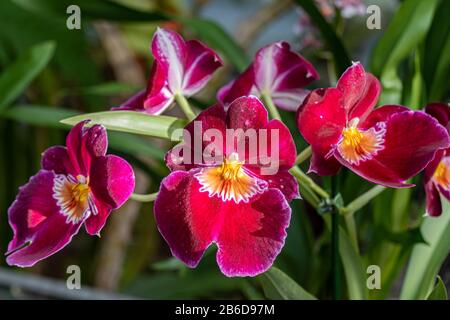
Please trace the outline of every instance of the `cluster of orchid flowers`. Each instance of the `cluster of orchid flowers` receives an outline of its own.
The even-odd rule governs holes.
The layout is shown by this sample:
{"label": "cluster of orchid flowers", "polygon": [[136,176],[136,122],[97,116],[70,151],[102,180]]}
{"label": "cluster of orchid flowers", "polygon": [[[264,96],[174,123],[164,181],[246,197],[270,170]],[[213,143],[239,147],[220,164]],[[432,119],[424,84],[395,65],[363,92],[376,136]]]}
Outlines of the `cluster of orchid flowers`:
{"label": "cluster of orchid flowers", "polygon": [[[449,106],[445,104],[430,104],[423,112],[396,105],[387,105],[375,108],[382,87],[377,78],[366,72],[360,63],[355,63],[346,70],[335,87],[308,91],[303,88],[320,77],[313,66],[300,55],[292,51],[287,42],[276,42],[259,50],[250,66],[241,75],[218,91],[217,103],[196,115],[185,105],[181,107],[191,121],[184,129],[194,135],[194,121],[202,123],[202,132],[212,128],[224,133],[228,129],[276,130],[278,135],[278,171],[270,176],[263,173],[265,163],[251,162],[246,152],[215,141],[215,151],[223,155],[223,161],[212,165],[188,160],[189,155],[174,155],[173,149],[166,154],[166,164],[172,172],[162,181],[154,206],[154,213],[159,231],[168,244],[173,255],[190,267],[196,266],[209,246],[214,242],[218,246],[217,263],[226,276],[254,276],[269,269],[284,245],[291,214],[290,202],[299,197],[298,183],[289,170],[295,166],[297,152],[291,133],[278,115],[276,107],[296,113],[297,129],[312,148],[310,171],[322,176],[336,174],[342,165],[371,182],[393,188],[412,187],[407,181],[425,168],[426,209],[430,217],[441,214],[440,194],[450,200]],[[42,154],[42,169],[22,187],[7,214],[14,234],[7,251],[7,263],[25,268],[57,252],[67,245],[83,224],[88,234],[99,235],[111,211],[118,208],[130,198],[135,184],[133,169],[123,158],[106,154],[108,142],[104,126],[84,121],[73,127],[67,137],[66,146],[51,147]],[[185,41],[180,35],[170,30],[157,29],[151,45],[154,61],[147,88],[117,108],[156,115],[163,113],[177,101],[180,105],[203,88],[223,62],[213,50],[196,40]],[[235,140],[246,139],[242,134],[236,134]],[[202,144],[202,150],[211,145],[209,141]]]}

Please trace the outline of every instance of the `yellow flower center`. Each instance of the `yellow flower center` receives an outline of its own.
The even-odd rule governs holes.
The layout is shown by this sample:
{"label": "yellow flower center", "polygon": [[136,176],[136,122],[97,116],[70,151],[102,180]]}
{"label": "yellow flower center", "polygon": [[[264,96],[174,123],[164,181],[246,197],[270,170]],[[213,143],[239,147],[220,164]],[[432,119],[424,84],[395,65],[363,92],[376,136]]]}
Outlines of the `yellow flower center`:
{"label": "yellow flower center", "polygon": [[383,142],[384,144],[384,136],[386,131],[382,125],[378,131],[374,127],[367,130],[361,130],[356,127],[360,119],[356,118],[349,122],[349,124],[342,132],[342,137],[337,146],[337,149],[343,158],[350,163],[358,165],[360,161],[364,161],[370,159],[381,150],[384,149]]}
{"label": "yellow flower center", "polygon": [[434,181],[446,190],[450,190],[450,169],[446,160],[447,159],[443,159],[439,164],[434,173],[433,176]]}
{"label": "yellow flower center", "polygon": [[198,190],[201,192],[208,192],[210,197],[217,196],[224,201],[234,200],[237,204],[241,201],[246,202],[253,196],[264,191],[267,187],[267,182],[256,177],[243,167],[244,163],[239,161],[236,153],[232,153],[229,157],[225,159],[221,165],[204,169],[195,175],[202,187]]}
{"label": "yellow flower center", "polygon": [[97,210],[92,199],[88,181],[84,176],[80,175],[75,178],[73,176],[57,175],[55,178],[53,190],[53,196],[57,201],[57,203],[61,210],[61,213],[67,217],[67,222],[77,223],[78,222],[91,213],[96,214]]}

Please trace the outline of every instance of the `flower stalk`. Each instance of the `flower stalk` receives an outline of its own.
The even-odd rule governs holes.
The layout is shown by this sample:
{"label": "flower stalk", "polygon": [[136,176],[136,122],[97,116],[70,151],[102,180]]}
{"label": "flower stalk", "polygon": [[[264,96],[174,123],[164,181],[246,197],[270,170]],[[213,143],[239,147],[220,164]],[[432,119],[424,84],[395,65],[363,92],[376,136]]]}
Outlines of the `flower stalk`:
{"label": "flower stalk", "polygon": [[141,202],[154,202],[158,194],[158,192],[154,192],[156,193],[146,194],[137,194],[133,193],[130,198],[133,200]]}
{"label": "flower stalk", "polygon": [[281,116],[270,95],[270,94],[264,91],[261,94],[261,98],[263,101],[266,107],[267,108],[272,119],[277,119],[281,121]]}
{"label": "flower stalk", "polygon": [[313,190],[316,194],[325,199],[326,199],[330,198],[329,194],[319,186],[308,176],[299,168],[295,166],[290,169],[290,173],[295,176],[301,186],[305,187],[305,186]]}
{"label": "flower stalk", "polygon": [[299,165],[305,161],[309,158],[310,158],[312,154],[312,150],[311,146],[309,146],[302,151],[298,155],[295,162],[296,165]]}
{"label": "flower stalk", "polygon": [[340,210],[342,215],[347,216],[351,216],[357,211],[363,207],[367,204],[374,198],[377,196],[387,188],[381,185],[377,185],[372,188],[351,202],[345,207]]}
{"label": "flower stalk", "polygon": [[174,95],[176,101],[189,121],[192,121],[196,116],[190,105],[188,101],[182,94],[178,93]]}
{"label": "flower stalk", "polygon": [[[341,285],[340,268],[339,242],[339,211],[335,203],[331,207],[331,248],[331,262],[332,270],[333,292],[333,300],[339,300],[340,298]],[[331,194],[334,195],[338,194],[338,176],[331,176]]]}

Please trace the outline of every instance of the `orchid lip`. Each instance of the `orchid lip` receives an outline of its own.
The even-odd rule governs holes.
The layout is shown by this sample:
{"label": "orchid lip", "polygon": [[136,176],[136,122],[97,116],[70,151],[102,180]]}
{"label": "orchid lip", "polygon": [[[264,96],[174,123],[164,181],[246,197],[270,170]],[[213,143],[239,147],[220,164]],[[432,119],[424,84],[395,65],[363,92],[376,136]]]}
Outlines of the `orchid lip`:
{"label": "orchid lip", "polygon": [[358,128],[359,118],[353,118],[343,130],[341,138],[337,144],[336,148],[342,158],[351,164],[357,165],[362,161],[370,160],[380,151],[384,149],[384,137],[386,133],[385,124],[383,121],[376,124],[378,128],[374,127],[367,130],[362,130]]}
{"label": "orchid lip", "polygon": [[435,183],[445,190],[450,190],[450,164],[449,162],[450,158],[445,158],[441,160],[441,161],[438,165],[433,175],[433,179]]}
{"label": "orchid lip", "polygon": [[216,196],[222,199],[222,201],[228,201],[232,200],[236,203],[244,202],[247,203],[252,197],[265,191],[269,187],[267,182],[256,177],[248,170],[243,166],[243,162],[239,161],[237,153],[232,153],[223,161],[222,165],[202,169],[200,172],[194,175],[200,184],[201,186],[199,190],[201,192],[208,192],[210,198],[211,197]]}
{"label": "orchid lip", "polygon": [[80,174],[76,178],[71,175],[66,175],[60,174],[55,176],[53,191],[53,198],[57,201],[57,205],[60,207],[61,213],[67,217],[66,223],[71,223],[75,224],[90,216],[91,214],[96,215],[98,211],[94,203],[93,196],[89,184],[89,179]]}

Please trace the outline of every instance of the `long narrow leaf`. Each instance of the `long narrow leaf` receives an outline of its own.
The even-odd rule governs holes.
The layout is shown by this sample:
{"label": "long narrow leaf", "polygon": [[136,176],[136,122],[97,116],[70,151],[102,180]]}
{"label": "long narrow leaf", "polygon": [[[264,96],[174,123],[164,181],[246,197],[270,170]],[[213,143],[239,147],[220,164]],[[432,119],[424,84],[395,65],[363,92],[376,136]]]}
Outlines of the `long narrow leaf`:
{"label": "long narrow leaf", "polygon": [[424,239],[429,244],[417,244],[413,250],[400,296],[403,299],[425,299],[434,284],[434,281],[441,265],[447,256],[450,250],[450,203],[442,197],[443,207],[443,212],[441,216],[435,218],[425,217],[421,228]]}
{"label": "long narrow leaf", "polygon": [[[76,116],[80,112],[72,110],[44,106],[26,105],[24,106],[16,106],[9,109],[1,116],[23,123],[44,127],[64,129],[68,129],[68,126],[61,123],[60,121],[66,118]],[[109,132],[109,145],[119,151],[136,155],[149,156],[155,159],[164,160],[164,151],[157,148],[149,141],[140,137],[134,135],[118,132]]]}
{"label": "long narrow leaf", "polygon": [[261,275],[263,289],[266,296],[270,299],[279,300],[277,299],[292,300],[316,300],[316,298],[305,290],[298,284],[282,271],[274,267],[268,270],[268,271]]}
{"label": "long narrow leaf", "polygon": [[70,125],[74,125],[85,120],[91,120],[91,124],[101,124],[110,130],[150,136],[174,140],[181,139],[181,136],[175,136],[175,130],[184,128],[186,121],[178,118],[166,116],[154,116],[132,111],[107,111],[105,112],[98,112],[96,113],[84,114],[61,120],[62,123]]}
{"label": "long narrow leaf", "polygon": [[442,101],[445,97],[445,93],[450,90],[450,85],[448,79],[448,75],[450,72],[450,19],[448,19],[448,14],[450,11],[450,1],[442,1],[437,9],[431,26],[428,32],[426,39],[424,54],[423,73],[428,93],[428,101]]}
{"label": "long narrow leaf", "polygon": [[426,1],[420,0],[407,0],[403,2],[393,18],[386,31],[373,52],[371,70],[375,75],[380,76],[387,70],[395,68],[406,56],[410,54],[413,50],[424,38],[430,26],[434,12],[437,6],[438,0],[430,0]]}
{"label": "long narrow leaf", "polygon": [[0,113],[19,96],[28,86],[31,82],[46,66],[53,55],[56,43],[49,41],[34,46],[19,56],[19,58],[0,74]]}
{"label": "long narrow leaf", "polygon": [[325,19],[315,5],[313,1],[309,0],[296,0],[296,4],[297,3],[308,13],[309,17],[313,20],[327,44],[334,57],[335,67],[337,75],[342,74],[351,63],[348,53],[339,37],[338,37],[329,23]]}
{"label": "long narrow leaf", "polygon": [[109,0],[96,1],[90,0],[60,0],[56,1],[52,0],[14,0],[15,3],[32,12],[44,15],[52,14],[67,18],[66,11],[69,6],[76,5],[80,8],[82,19],[101,19],[119,21],[145,21],[166,20],[167,16],[158,12],[148,12],[130,8],[119,3]]}
{"label": "long narrow leaf", "polygon": [[209,45],[215,49],[222,52],[227,59],[241,72],[249,65],[249,59],[245,52],[233,38],[221,27],[217,23],[213,21],[202,19],[194,18],[174,17],[174,18],[195,31],[199,37]]}

